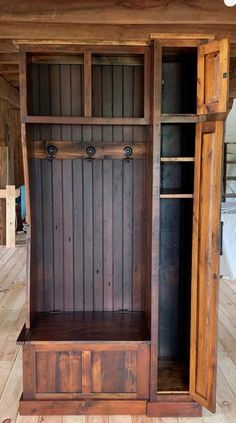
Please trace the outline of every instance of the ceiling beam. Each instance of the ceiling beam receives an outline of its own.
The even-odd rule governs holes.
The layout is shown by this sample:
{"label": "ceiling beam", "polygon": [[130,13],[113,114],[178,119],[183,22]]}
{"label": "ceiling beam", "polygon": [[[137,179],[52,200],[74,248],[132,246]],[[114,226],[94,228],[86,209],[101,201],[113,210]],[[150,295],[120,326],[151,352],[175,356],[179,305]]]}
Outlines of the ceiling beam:
{"label": "ceiling beam", "polygon": [[6,100],[14,106],[14,107],[19,108],[20,104],[19,95],[19,91],[10,84],[10,83],[0,76],[0,98]]}
{"label": "ceiling beam", "polygon": [[192,34],[207,33],[211,34],[215,33],[217,38],[229,37],[232,42],[236,43],[236,25],[206,25],[199,23],[195,26],[188,24],[176,24],[128,25],[114,25],[106,24],[100,25],[74,24],[64,23],[58,24],[54,23],[10,22],[2,22],[0,25],[0,40],[5,38],[15,40],[37,41],[44,40],[86,42],[107,41],[107,43],[118,42],[137,41],[147,43],[149,39],[150,33],[181,33]]}
{"label": "ceiling beam", "polygon": [[229,8],[225,6],[223,0],[193,0],[189,1],[183,0],[146,0],[142,1],[132,0],[125,0],[121,1],[113,0],[81,0],[77,2],[73,0],[64,1],[46,0],[41,2],[39,1],[33,3],[29,0],[12,0],[7,2],[4,0],[0,0],[0,22],[11,21],[19,23],[25,21],[34,23],[39,22],[56,23],[81,24],[79,23],[92,24],[96,23],[104,25],[105,23],[118,24],[158,24],[163,22],[172,24],[177,22],[181,24],[197,24],[201,23],[210,24],[234,24],[236,20],[236,8]]}

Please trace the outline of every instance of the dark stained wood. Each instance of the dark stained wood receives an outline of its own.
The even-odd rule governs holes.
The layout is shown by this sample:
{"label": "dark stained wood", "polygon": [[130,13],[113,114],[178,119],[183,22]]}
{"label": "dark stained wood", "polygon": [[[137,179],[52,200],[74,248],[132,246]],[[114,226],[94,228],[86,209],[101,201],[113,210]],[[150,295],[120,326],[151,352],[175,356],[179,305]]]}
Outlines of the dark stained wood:
{"label": "dark stained wood", "polygon": [[181,362],[176,360],[164,358],[163,359],[159,358],[158,381],[158,385],[157,390],[159,394],[166,392],[175,393],[188,392],[189,388],[188,366],[186,361]]}
{"label": "dark stained wood", "polygon": [[161,65],[162,49],[158,42],[154,40],[153,53],[153,73],[152,75],[153,81],[152,114],[153,124],[151,136],[152,136],[152,148],[150,161],[151,169],[151,192],[150,217],[151,221],[150,234],[150,259],[150,277],[151,283],[149,295],[151,321],[151,335],[152,333],[150,376],[151,374],[150,387],[150,400],[156,400],[157,382],[157,365],[158,325],[158,313],[154,310],[158,310],[159,260],[159,244],[160,206],[159,202],[160,186],[160,164],[159,160],[160,156],[160,125],[161,103],[161,90],[162,70]]}
{"label": "dark stained wood", "polygon": [[146,401],[138,400],[110,400],[106,401],[102,400],[96,401],[86,400],[46,400],[28,401],[20,400],[20,413],[24,415],[63,415],[64,412],[68,415],[127,415],[128,413],[132,415],[144,415],[146,412]]}
{"label": "dark stained wood", "polygon": [[146,323],[145,313],[141,312],[132,312],[128,313],[116,312],[88,312],[39,313],[34,321],[30,331],[27,335],[25,342],[37,342],[48,341],[52,342],[73,341],[148,341],[150,338]]}
{"label": "dark stained wood", "polygon": [[93,310],[94,305],[93,282],[93,266],[92,262],[93,252],[93,184],[92,186],[93,178],[93,162],[90,160],[85,160],[83,163],[83,191],[84,195],[83,216],[83,225],[84,247],[84,273],[83,277],[84,285],[84,309],[90,311],[88,310]]}
{"label": "dark stained wood", "polygon": [[92,69],[91,52],[88,52],[84,53],[84,116],[87,117],[91,117],[92,115]]}
{"label": "dark stained wood", "polygon": [[[97,161],[97,159],[124,159],[124,143],[122,146],[121,142],[100,142],[96,141],[88,142],[79,143],[78,140],[74,141],[63,141],[53,140],[53,135],[51,141],[36,141],[30,145],[29,152],[30,157],[43,159],[44,158],[49,158],[49,156],[46,149],[48,145],[53,145],[57,147],[57,153],[54,159],[65,159],[88,158],[88,156],[86,152],[86,148],[92,144],[96,149],[96,152],[93,158]],[[132,155],[132,159],[141,159],[145,158],[147,146],[146,143],[135,142],[135,140],[131,140],[129,143],[133,150]],[[53,125],[52,131],[57,128]],[[69,134],[68,138],[71,138]]]}
{"label": "dark stained wood", "polygon": [[202,407],[195,402],[191,402],[181,401],[178,397],[171,399],[162,401],[161,396],[158,402],[153,402],[147,403],[147,416],[150,417],[202,417]]}
{"label": "dark stained wood", "polygon": [[[36,393],[46,392],[50,392],[52,393],[56,391],[56,354],[52,352],[37,352],[35,357],[36,373]],[[32,379],[33,381],[33,376]]]}
{"label": "dark stained wood", "polygon": [[93,228],[94,253],[93,266],[94,300],[94,310],[101,310],[103,307],[103,266],[103,252],[101,246],[103,243],[103,228],[101,224],[103,217],[103,188],[100,181],[102,180],[103,170],[103,163],[100,159],[93,162]]}
{"label": "dark stained wood", "polygon": [[[194,156],[193,144],[195,123],[210,119],[212,123],[203,123],[207,139],[216,140],[215,134],[216,118],[225,119],[226,110],[211,110],[211,115],[198,117],[195,113],[196,55],[200,40],[207,41],[208,35],[182,36],[182,42],[169,36],[165,47],[165,35],[156,31],[156,38],[148,46],[101,46],[50,43],[45,47],[39,44],[21,46],[23,99],[25,109],[22,121],[27,130],[23,139],[28,149],[26,156],[29,160],[32,216],[31,291],[28,282],[29,303],[31,312],[38,311],[30,330],[23,330],[18,341],[24,344],[24,396],[21,407],[24,413],[57,414],[64,405],[64,412],[78,414],[110,414],[132,404],[129,414],[136,409],[137,399],[150,400],[147,410],[145,400],[140,404],[144,414],[159,416],[199,416],[202,408],[187,395],[181,395],[182,390],[189,391],[191,246],[192,230],[192,198],[196,201],[196,188],[193,189],[193,168],[201,164]],[[205,294],[193,284],[194,300],[201,295],[203,308],[197,329],[204,327],[205,333],[198,339],[193,324],[190,393],[198,402],[214,409],[214,356],[204,362],[207,333]],[[46,153],[46,147],[54,144],[59,148],[55,160],[50,160]],[[97,150],[94,159],[86,158],[86,148],[93,144]],[[124,146],[131,146],[134,151],[132,158],[125,161],[123,151]],[[214,161],[207,149],[208,171],[220,152],[215,148]],[[208,206],[208,213],[203,213],[200,230],[211,217]],[[214,341],[215,313],[212,322],[210,339]],[[28,67],[31,51],[36,53],[32,66]],[[214,234],[217,235],[217,218],[213,216]],[[31,72],[32,78],[31,90],[26,86]],[[219,173],[215,172],[214,186],[216,191]],[[212,96],[211,86],[207,81],[208,97]],[[196,316],[196,307],[193,301],[193,323]],[[228,101],[225,90],[223,102]],[[207,54],[212,54],[204,43]],[[206,191],[202,190],[204,204]],[[196,273],[201,266],[197,261]],[[199,360],[205,364],[199,368]]]}
{"label": "dark stained wood", "polygon": [[66,393],[75,392],[82,392],[82,354],[79,352],[73,352],[67,351],[69,352],[57,352],[56,355],[57,366],[56,381],[56,392]]}
{"label": "dark stained wood", "polygon": [[[75,311],[82,310],[84,309],[84,282],[83,278],[84,270],[84,234],[82,229],[83,227],[83,207],[80,205],[83,204],[83,187],[82,183],[78,184],[73,184],[73,194],[74,216],[73,214],[74,222],[73,228],[74,238],[74,307]],[[83,162],[80,160],[74,160],[72,165],[73,167],[73,180],[82,181],[83,179]]]}
{"label": "dark stained wood", "polygon": [[[111,399],[147,399],[149,391],[149,373],[147,370],[149,366],[149,345],[132,341],[130,342],[107,342],[106,344],[84,343],[54,343],[47,344],[40,342],[35,345],[28,344],[24,346],[24,357],[28,359],[24,363],[24,383],[27,385],[25,390],[26,394],[25,399],[69,399],[74,399],[90,397],[94,399],[98,398]],[[31,362],[33,365],[32,374],[32,378],[29,379]]]}
{"label": "dark stained wood", "polygon": [[34,347],[30,345],[24,345],[23,348],[23,381],[24,387],[23,398],[24,400],[31,399],[35,397],[36,385],[35,386],[36,376],[35,354],[35,352]]}

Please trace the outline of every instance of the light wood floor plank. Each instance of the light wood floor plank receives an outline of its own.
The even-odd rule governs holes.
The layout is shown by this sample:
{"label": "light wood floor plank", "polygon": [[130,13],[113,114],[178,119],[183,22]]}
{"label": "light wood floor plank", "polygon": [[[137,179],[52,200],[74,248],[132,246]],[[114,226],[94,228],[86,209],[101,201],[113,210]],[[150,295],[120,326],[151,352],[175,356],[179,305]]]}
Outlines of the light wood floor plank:
{"label": "light wood floor plank", "polygon": [[63,423],[86,423],[85,416],[64,416],[63,419]]}
{"label": "light wood floor plank", "polygon": [[236,399],[221,371],[218,371],[217,395],[217,403],[223,416],[224,416],[227,423],[235,423],[236,419]]}
{"label": "light wood floor plank", "polygon": [[235,396],[236,398],[236,367],[234,363],[226,352],[219,352],[218,355],[218,367],[220,371],[223,375],[227,381],[227,383],[230,388]]}
{"label": "light wood floor plank", "polygon": [[39,423],[39,416],[21,416],[18,414],[17,418],[16,423]]}
{"label": "light wood floor plank", "polygon": [[11,419],[11,422],[15,422],[18,412],[18,402],[22,392],[22,367],[21,352],[19,351],[15,362],[6,384],[5,388],[1,397],[0,404],[0,422],[7,418]]}

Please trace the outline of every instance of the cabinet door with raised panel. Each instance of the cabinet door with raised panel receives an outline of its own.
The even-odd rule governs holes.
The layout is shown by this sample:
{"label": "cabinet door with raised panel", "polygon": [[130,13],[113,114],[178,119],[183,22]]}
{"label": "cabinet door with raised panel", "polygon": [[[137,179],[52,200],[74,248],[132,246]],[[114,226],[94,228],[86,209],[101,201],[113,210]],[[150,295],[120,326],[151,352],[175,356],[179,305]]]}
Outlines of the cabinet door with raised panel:
{"label": "cabinet door with raised panel", "polygon": [[221,195],[220,189],[223,134],[223,121],[197,124],[196,135],[195,161],[194,198],[193,221],[193,243],[192,266],[192,300],[191,323],[191,347],[190,370],[190,393],[193,398],[211,411],[215,411],[216,377],[217,333],[217,317],[219,281],[219,268],[220,209]]}
{"label": "cabinet door with raised panel", "polygon": [[206,44],[202,44],[198,49],[198,67],[197,90],[197,113],[201,115],[213,113],[223,113],[227,111],[228,101],[229,73],[229,39],[223,39],[221,40],[217,40]]}

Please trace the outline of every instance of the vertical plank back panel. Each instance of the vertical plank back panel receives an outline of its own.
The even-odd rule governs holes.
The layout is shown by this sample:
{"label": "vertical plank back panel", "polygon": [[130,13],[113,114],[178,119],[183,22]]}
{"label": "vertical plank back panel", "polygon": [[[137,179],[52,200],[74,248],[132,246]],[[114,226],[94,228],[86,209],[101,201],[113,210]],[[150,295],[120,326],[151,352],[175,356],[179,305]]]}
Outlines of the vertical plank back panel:
{"label": "vertical plank back panel", "polygon": [[[143,270],[142,259],[145,254],[144,244],[146,223],[144,219],[145,195],[145,159],[124,161],[115,159],[97,160],[96,155],[94,160],[68,159],[48,161],[32,159],[32,185],[34,189],[35,219],[35,242],[36,259],[33,265],[36,270],[38,309],[42,311],[57,310],[116,310],[125,309],[138,311],[144,309],[145,274]],[[142,66],[106,65],[93,65],[92,79],[93,104],[93,115],[104,117],[139,117],[143,112],[144,103],[143,87],[144,72]],[[73,64],[41,64],[33,63],[32,68],[32,86],[35,94],[32,106],[34,114],[61,116],[79,116],[83,114],[83,73],[82,66]],[[119,126],[79,125],[40,124],[32,125],[31,142],[39,140],[52,141],[67,141],[72,140],[82,144],[86,142],[120,142],[122,151],[125,146],[147,141],[146,127]]]}

